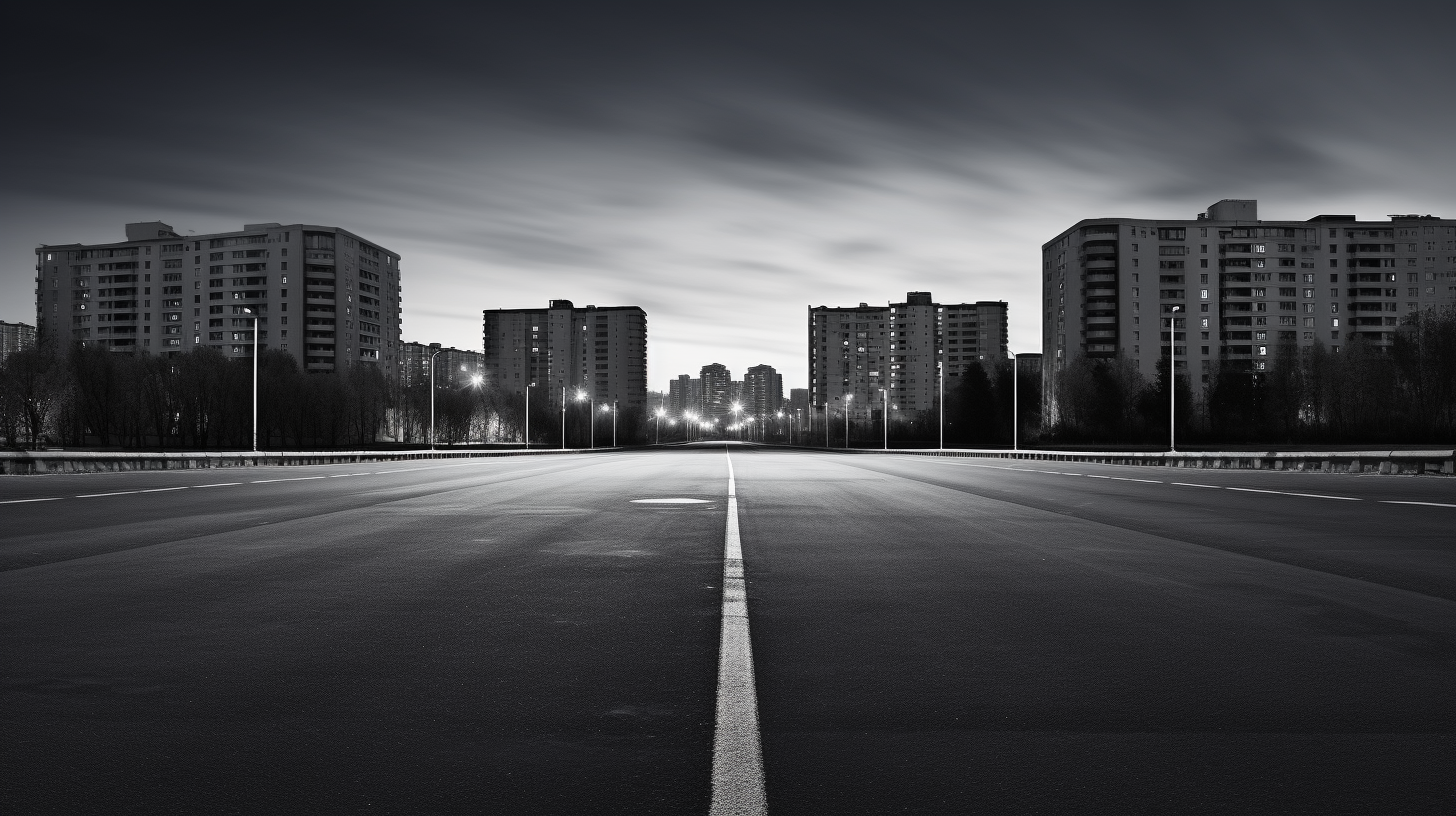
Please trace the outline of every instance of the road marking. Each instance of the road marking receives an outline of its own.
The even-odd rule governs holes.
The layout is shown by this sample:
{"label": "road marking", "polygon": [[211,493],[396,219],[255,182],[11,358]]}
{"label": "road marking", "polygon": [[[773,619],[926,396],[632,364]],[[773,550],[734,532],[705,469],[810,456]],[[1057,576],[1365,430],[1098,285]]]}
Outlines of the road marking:
{"label": "road marking", "polygon": [[1283,491],[1279,491],[1234,487],[1226,488],[1232,491],[1273,494],[1279,495],[1352,501],[1361,501],[1362,499],[1351,497],[1335,496],[1316,494],[1309,494]]}
{"label": "road marking", "polygon": [[37,498],[0,501],[0,504],[6,504],[25,503],[51,501],[59,500],[65,497],[48,497],[46,498]]}
{"label": "road marking", "polygon": [[1086,474],[1088,478],[1109,479],[1113,477],[1111,477],[1102,475],[1090,474]]}
{"label": "road marking", "polygon": [[1128,477],[1108,477],[1109,479],[1116,480],[1133,482],[1157,484],[1162,484],[1163,482],[1159,480],[1140,479]]}
{"label": "road marking", "polygon": [[1217,489],[1224,489],[1219,486],[1188,483],[1179,483],[1175,482],[1171,485],[1183,486],[1187,486],[1200,488]]}
{"label": "road marking", "polygon": [[283,482],[320,479],[327,478],[324,476],[312,476],[308,477],[298,477],[263,480],[254,480],[250,483],[257,484]]}
{"label": "road marking", "polygon": [[195,489],[200,489],[227,486],[235,486],[243,484],[239,482],[240,483],[220,483],[204,485],[197,485],[191,486]]}
{"label": "road marking", "polygon": [[764,814],[767,810],[746,597],[746,583],[737,513],[736,488],[730,456],[725,452],[729,470],[725,539],[719,670],[713,754],[711,816],[736,816],[740,814]]}
{"label": "road marking", "polygon": [[1410,505],[1456,508],[1456,504],[1415,501],[1405,501],[1383,500],[1379,503]]}
{"label": "road marking", "polygon": [[87,494],[75,496],[77,498],[107,497],[109,496],[126,495],[139,493],[142,491],[136,490],[131,491],[125,491],[97,494]]}
{"label": "road marking", "polygon": [[700,504],[711,503],[710,500],[691,498],[649,498],[647,499],[641,499],[631,500],[632,503],[657,504]]}
{"label": "road marking", "polygon": [[188,486],[180,486],[178,487],[169,487],[165,488],[145,489],[138,492],[145,493],[163,492],[188,489]]}
{"label": "road marking", "polygon": [[428,468],[411,468],[409,469],[403,469],[383,471],[374,472],[373,475],[378,475],[405,472],[412,472],[418,470],[424,470]]}

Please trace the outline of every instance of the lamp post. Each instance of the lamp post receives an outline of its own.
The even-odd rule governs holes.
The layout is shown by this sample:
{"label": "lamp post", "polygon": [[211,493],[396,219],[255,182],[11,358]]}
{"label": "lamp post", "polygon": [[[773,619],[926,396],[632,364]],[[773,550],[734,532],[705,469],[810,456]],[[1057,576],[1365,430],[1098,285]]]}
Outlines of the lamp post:
{"label": "lamp post", "polygon": [[883,437],[883,449],[888,451],[888,395],[886,389],[881,389],[882,399],[882,415]]}
{"label": "lamp post", "polygon": [[845,418],[845,428],[846,442],[845,447],[847,450],[850,446],[849,428],[850,426],[850,404],[853,398],[853,393],[845,396],[845,404],[844,408]]}
{"label": "lamp post", "polygon": [[567,403],[566,396],[566,388],[563,384],[562,390],[561,413],[561,449],[566,450],[566,407]]}
{"label": "lamp post", "polygon": [[530,390],[534,383],[527,383],[525,390],[525,420],[523,438],[524,436],[524,446],[528,451],[530,447],[529,428],[529,404]]}
{"label": "lamp post", "polygon": [[660,444],[660,425],[666,410],[660,405],[655,414],[656,419],[655,426],[655,440],[654,444]]}
{"label": "lamp post", "polygon": [[1168,380],[1170,396],[1170,453],[1176,453],[1176,415],[1175,411],[1176,391],[1176,371],[1174,342],[1176,323],[1176,313],[1180,311],[1180,306],[1173,306],[1170,311],[1169,336],[1169,380]]}
{"label": "lamp post", "polygon": [[436,351],[430,355],[429,361],[430,369],[430,450],[434,452],[436,443],[435,414],[435,357],[443,351],[443,349]]}
{"label": "lamp post", "polygon": [[589,402],[589,422],[590,426],[589,435],[589,447],[594,449],[594,429],[595,425],[594,402],[594,396],[588,394],[579,388],[575,399],[578,402],[585,400]]}
{"label": "lamp post", "polygon": [[243,312],[251,316],[253,320],[253,347],[252,406],[252,452],[258,452],[258,433],[257,429],[258,421],[258,355],[259,315],[251,308],[243,306]]}
{"label": "lamp post", "polygon": [[938,393],[939,441],[938,445],[940,450],[944,450],[944,360],[937,360],[938,382]]}
{"label": "lamp post", "polygon": [[[477,399],[479,396],[480,389],[483,384],[484,378],[482,374],[477,373],[470,376],[470,381],[471,385],[476,391]],[[472,405],[470,424],[473,424],[474,408]],[[483,426],[483,434],[482,443],[487,441],[484,437],[486,436],[486,432]],[[469,426],[467,426],[467,446],[469,443]]]}
{"label": "lamp post", "polygon": [[[613,425],[612,438],[612,446],[613,448],[617,447],[617,423],[618,401],[614,399],[611,408]],[[604,412],[608,409],[604,404]]]}
{"label": "lamp post", "polygon": [[1018,371],[1018,355],[1015,353],[1010,354],[1013,362],[1012,373],[1013,407],[1013,452],[1019,451],[1019,391],[1017,379]]}

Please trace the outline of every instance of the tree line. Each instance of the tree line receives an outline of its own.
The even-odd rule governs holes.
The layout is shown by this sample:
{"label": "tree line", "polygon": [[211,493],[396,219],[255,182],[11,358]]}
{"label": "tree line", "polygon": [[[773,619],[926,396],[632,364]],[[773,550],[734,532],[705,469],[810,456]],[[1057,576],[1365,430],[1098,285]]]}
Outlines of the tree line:
{"label": "tree line", "polygon": [[[171,357],[116,354],[98,346],[75,345],[60,349],[46,343],[13,353],[0,363],[0,439],[9,448],[80,447],[123,449],[251,449],[253,445],[253,359],[230,359],[214,349],[201,348]],[[309,374],[300,369],[294,357],[281,350],[263,350],[257,360],[257,448],[264,450],[305,450],[429,444],[431,437],[431,398],[429,380],[407,384],[388,377],[376,366],[360,364],[332,374]],[[441,445],[521,443],[525,427],[525,406],[522,397],[485,384],[474,386],[441,381],[434,393],[434,439]],[[532,403],[530,428],[533,445],[561,445],[561,406],[541,389]],[[644,411],[622,408],[616,417],[618,444],[635,444],[646,440]],[[566,410],[567,444],[585,446],[591,436],[585,408],[571,403]],[[597,416],[596,440],[599,445],[611,444],[611,416]]]}
{"label": "tree line", "polygon": [[[1302,348],[1294,344],[1274,345],[1264,371],[1252,371],[1233,365],[1215,366],[1196,392],[1185,375],[1175,379],[1177,439],[1196,445],[1231,444],[1456,444],[1456,307],[1445,307],[1407,315],[1388,349],[1355,339],[1334,350],[1320,343]],[[1038,442],[1054,445],[1060,443],[1108,443],[1166,445],[1169,437],[1168,359],[1162,357],[1155,380],[1148,382],[1131,361],[1121,357],[1110,360],[1076,359],[1056,375],[1057,415],[1041,432]]]}

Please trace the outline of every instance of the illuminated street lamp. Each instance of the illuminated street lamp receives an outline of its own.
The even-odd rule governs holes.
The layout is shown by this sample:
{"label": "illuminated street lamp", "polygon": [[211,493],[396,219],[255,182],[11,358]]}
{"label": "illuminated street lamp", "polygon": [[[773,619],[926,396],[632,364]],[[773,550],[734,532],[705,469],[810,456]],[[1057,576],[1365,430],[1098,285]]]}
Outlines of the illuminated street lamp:
{"label": "illuminated street lamp", "polygon": [[660,424],[666,412],[664,408],[660,406],[655,413],[656,420],[655,425],[655,439],[654,444],[660,444]]}
{"label": "illuminated street lamp", "polygon": [[845,420],[845,428],[846,442],[845,447],[847,450],[850,446],[849,428],[850,422],[850,405],[854,395],[850,394],[845,397],[845,404],[844,408]]}
{"label": "illuminated street lamp", "polygon": [[1018,370],[1017,359],[1018,355],[1012,352],[1011,356],[1013,361],[1012,376],[1013,406],[1013,452],[1019,452],[1019,391],[1017,379]]}
{"label": "illuminated street lamp", "polygon": [[735,419],[734,429],[738,429],[740,441],[742,439],[741,424],[739,421],[739,416],[742,410],[742,406],[737,402],[733,402],[731,405],[731,411],[733,412]]}
{"label": "illuminated street lamp", "polygon": [[886,389],[880,389],[882,396],[882,405],[883,449],[888,451],[888,424],[889,414],[888,395]]}
{"label": "illuminated street lamp", "polygon": [[579,388],[575,398],[578,403],[584,400],[589,401],[589,412],[590,428],[589,437],[590,447],[594,449],[594,428],[595,424],[594,403],[594,397],[588,394]]}
{"label": "illuminated street lamp", "polygon": [[529,427],[529,420],[530,416],[529,412],[530,390],[536,383],[527,383],[525,390],[525,420],[523,438],[525,449],[529,450],[530,446]]}
{"label": "illuminated street lamp", "polygon": [[613,424],[612,446],[614,449],[617,445],[616,433],[617,421],[617,402],[615,399],[610,407],[604,404],[603,409],[604,414],[609,412],[612,414]]}

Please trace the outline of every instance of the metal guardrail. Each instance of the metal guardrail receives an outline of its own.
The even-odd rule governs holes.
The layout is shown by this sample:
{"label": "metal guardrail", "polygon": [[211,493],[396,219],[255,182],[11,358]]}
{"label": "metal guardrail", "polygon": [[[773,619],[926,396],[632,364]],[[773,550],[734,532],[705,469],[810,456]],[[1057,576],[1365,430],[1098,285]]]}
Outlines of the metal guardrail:
{"label": "metal guardrail", "polygon": [[[862,455],[886,454],[1069,462],[1196,469],[1263,470],[1340,473],[1419,474],[1456,475],[1456,450],[1299,451],[1167,452],[1101,452],[1038,450],[827,448],[799,446],[768,446],[788,449]],[[565,449],[552,448],[528,450],[343,451],[305,452],[112,452],[66,451],[0,452],[0,474],[28,474],[336,464],[443,459],[574,454],[617,451],[623,448]]]}

